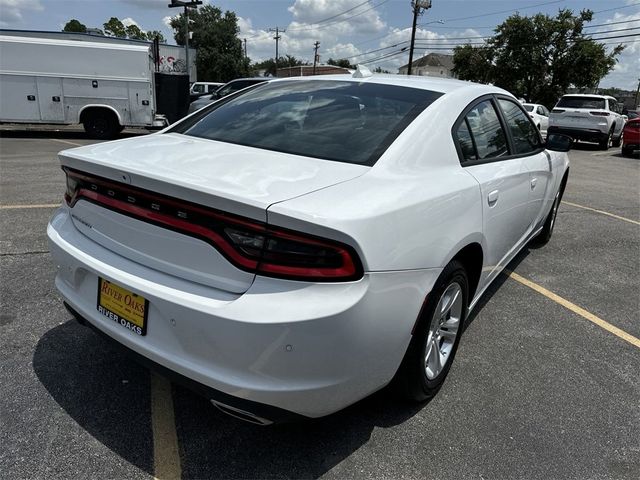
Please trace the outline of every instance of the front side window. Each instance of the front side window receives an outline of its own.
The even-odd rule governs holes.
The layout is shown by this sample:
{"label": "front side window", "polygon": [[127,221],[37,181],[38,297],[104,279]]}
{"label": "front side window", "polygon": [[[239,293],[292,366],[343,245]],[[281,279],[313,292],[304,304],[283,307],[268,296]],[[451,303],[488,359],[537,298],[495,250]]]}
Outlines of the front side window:
{"label": "front side window", "polygon": [[442,94],[438,92],[399,86],[345,81],[317,80],[267,82],[214,108],[179,125],[171,131],[203,138],[264,149],[356,164],[372,165],[413,119]]}
{"label": "front side window", "polygon": [[541,148],[541,141],[537,129],[530,119],[514,102],[504,99],[499,99],[499,104],[504,116],[507,126],[511,133],[513,140],[514,154],[524,154],[533,152]]}
{"label": "front side window", "polygon": [[203,93],[204,91],[204,85],[200,84],[195,84],[193,88],[193,91],[196,93]]}
{"label": "front side window", "polygon": [[499,157],[509,154],[506,140],[506,136],[496,111],[490,100],[485,100],[473,107],[469,112],[466,117],[467,122],[475,143],[478,159],[486,159]]}

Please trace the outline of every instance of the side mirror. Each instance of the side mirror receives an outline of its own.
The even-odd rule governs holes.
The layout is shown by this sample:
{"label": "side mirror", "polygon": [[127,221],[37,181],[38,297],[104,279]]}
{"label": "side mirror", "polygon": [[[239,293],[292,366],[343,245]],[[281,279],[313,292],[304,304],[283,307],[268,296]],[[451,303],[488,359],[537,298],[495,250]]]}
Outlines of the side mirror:
{"label": "side mirror", "polygon": [[549,150],[561,152],[568,152],[571,148],[573,143],[573,139],[567,135],[559,134],[548,134],[545,147]]}

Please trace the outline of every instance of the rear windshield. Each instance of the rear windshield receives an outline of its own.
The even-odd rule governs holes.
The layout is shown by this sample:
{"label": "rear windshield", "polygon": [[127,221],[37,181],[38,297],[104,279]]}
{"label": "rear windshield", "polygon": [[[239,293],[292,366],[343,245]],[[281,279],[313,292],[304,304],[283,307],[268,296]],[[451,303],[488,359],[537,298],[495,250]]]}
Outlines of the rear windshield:
{"label": "rear windshield", "polygon": [[203,138],[264,149],[356,164],[373,165],[385,150],[416,116],[443,93],[405,87],[346,81],[303,80],[274,82],[258,86],[227,101],[217,102],[210,108],[180,124],[170,131]]}
{"label": "rear windshield", "polygon": [[532,105],[523,105],[526,111],[528,112],[532,112],[534,110],[534,106]]}
{"label": "rear windshield", "polygon": [[561,98],[556,107],[574,108],[595,109],[604,109],[606,108],[604,99],[596,97],[576,97],[566,96]]}

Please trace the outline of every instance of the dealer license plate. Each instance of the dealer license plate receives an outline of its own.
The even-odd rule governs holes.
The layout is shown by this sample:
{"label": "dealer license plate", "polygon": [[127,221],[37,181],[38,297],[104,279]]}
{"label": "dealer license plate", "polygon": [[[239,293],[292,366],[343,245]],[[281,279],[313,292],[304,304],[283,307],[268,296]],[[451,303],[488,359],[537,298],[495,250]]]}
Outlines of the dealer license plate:
{"label": "dealer license plate", "polygon": [[138,335],[146,335],[148,304],[148,300],[120,286],[99,277],[97,310],[103,315]]}

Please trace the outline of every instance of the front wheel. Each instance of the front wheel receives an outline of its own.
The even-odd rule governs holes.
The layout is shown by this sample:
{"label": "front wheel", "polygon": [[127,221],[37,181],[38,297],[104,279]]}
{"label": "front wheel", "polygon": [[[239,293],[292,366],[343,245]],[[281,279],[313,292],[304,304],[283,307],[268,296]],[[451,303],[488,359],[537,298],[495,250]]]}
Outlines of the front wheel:
{"label": "front wheel", "polygon": [[454,260],[446,266],[428,297],[427,306],[420,319],[404,359],[393,383],[396,390],[404,397],[414,401],[424,401],[434,396],[442,385],[450,369],[457,350],[465,321],[468,303],[468,277],[463,265]]}

